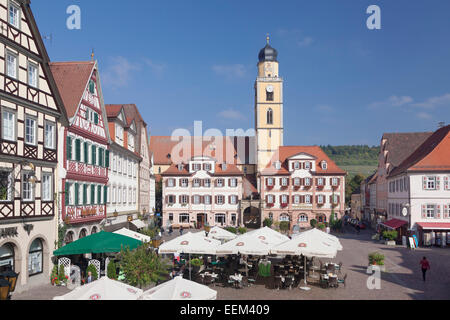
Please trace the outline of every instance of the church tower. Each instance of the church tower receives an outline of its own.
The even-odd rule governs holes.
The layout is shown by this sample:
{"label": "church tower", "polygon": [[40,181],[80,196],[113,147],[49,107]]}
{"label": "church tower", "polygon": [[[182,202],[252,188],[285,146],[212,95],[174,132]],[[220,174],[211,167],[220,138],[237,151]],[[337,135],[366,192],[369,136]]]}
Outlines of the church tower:
{"label": "church tower", "polygon": [[267,36],[267,45],[259,52],[258,75],[255,84],[255,120],[256,142],[257,172],[261,172],[268,164],[273,156],[283,144],[283,137],[284,133],[283,122],[283,79],[279,77],[279,64],[277,60],[278,52],[270,46],[270,38]]}

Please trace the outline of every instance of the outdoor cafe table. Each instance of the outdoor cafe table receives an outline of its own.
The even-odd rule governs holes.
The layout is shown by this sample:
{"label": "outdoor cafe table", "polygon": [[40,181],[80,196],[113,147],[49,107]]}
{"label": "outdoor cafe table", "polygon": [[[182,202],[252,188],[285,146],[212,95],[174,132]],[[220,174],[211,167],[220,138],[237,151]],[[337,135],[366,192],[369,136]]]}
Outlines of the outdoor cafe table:
{"label": "outdoor cafe table", "polygon": [[205,272],[199,275],[203,278],[207,275],[210,275],[212,278],[217,279],[219,275],[214,273]]}

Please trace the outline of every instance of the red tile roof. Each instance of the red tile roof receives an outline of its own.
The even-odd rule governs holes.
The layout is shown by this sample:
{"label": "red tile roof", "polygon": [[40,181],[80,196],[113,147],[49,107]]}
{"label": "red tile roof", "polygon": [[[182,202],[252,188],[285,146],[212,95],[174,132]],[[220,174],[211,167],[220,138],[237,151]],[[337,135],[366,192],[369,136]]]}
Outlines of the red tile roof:
{"label": "red tile roof", "polygon": [[434,133],[432,132],[412,132],[408,133],[387,133],[383,134],[382,140],[387,139],[386,144],[383,151],[387,151],[387,162],[391,164],[393,168],[398,166],[415,150],[427,139]]}
{"label": "red tile roof", "polygon": [[[288,159],[296,155],[303,153],[307,154],[315,158],[316,164],[317,164],[315,174],[320,175],[346,175],[346,172],[338,167],[335,162],[330,159],[320,147],[316,146],[284,146],[279,148],[278,152],[274,154],[272,160],[262,172],[261,175],[283,175],[290,174],[288,166]],[[325,160],[327,163],[327,170],[323,170],[321,166],[318,164]],[[280,161],[282,165],[280,170],[275,169],[274,165],[276,161]]]}
{"label": "red tile roof", "polygon": [[[236,164],[249,164],[250,154],[254,147],[254,137],[183,137],[183,140],[177,141],[172,141],[170,136],[150,136],[150,150],[154,155],[154,165],[169,165],[178,161],[185,163],[192,159],[195,156],[207,156],[213,158],[220,163],[224,162]],[[194,151],[197,144],[201,147]],[[184,154],[183,150],[191,151]],[[215,145],[216,149],[211,148]]]}
{"label": "red tile roof", "polygon": [[450,125],[444,126],[446,127],[441,128],[434,133],[421,145],[407,158],[388,175],[391,177],[410,171],[450,171]]}
{"label": "red tile roof", "polygon": [[109,104],[105,105],[105,106],[108,118],[114,118],[118,116],[123,107],[122,105],[116,105]]}
{"label": "red tile roof", "polygon": [[50,68],[63,101],[68,117],[72,118],[75,114],[81,101],[82,97],[90,79],[90,77],[96,64],[94,61],[89,61],[85,62],[53,62],[49,64]]}

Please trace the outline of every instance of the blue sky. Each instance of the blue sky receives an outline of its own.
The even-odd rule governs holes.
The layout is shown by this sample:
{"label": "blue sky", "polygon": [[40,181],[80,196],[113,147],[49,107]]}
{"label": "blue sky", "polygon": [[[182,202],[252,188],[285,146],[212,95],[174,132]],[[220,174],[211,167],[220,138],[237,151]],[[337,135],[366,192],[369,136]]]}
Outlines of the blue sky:
{"label": "blue sky", "polygon": [[[258,52],[264,46],[267,32],[271,34],[271,45],[279,51],[280,74],[285,80],[284,96],[285,145],[316,145],[378,144],[383,132],[435,131],[438,121],[450,122],[450,1],[367,1],[363,0],[343,1],[289,1],[187,0],[179,1],[109,0],[33,0],[31,6],[42,35],[52,35],[52,41],[45,40],[51,61],[89,60],[92,47],[99,62],[105,103],[136,103],[154,135],[170,135],[175,128],[192,129],[195,120],[203,120],[203,129],[254,128],[254,85]],[[67,7],[75,4],[81,8],[81,30],[70,30],[66,28]],[[368,30],[366,9],[373,3],[381,7],[381,30]]]}

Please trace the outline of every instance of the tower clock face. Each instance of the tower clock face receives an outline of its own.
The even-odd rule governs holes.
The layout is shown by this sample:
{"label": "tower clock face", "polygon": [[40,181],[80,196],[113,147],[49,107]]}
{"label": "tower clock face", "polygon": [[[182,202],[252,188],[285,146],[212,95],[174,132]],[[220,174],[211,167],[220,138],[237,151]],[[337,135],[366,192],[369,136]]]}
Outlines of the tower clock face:
{"label": "tower clock face", "polygon": [[268,85],[266,89],[266,90],[268,93],[272,93],[274,91],[274,87],[272,85]]}

